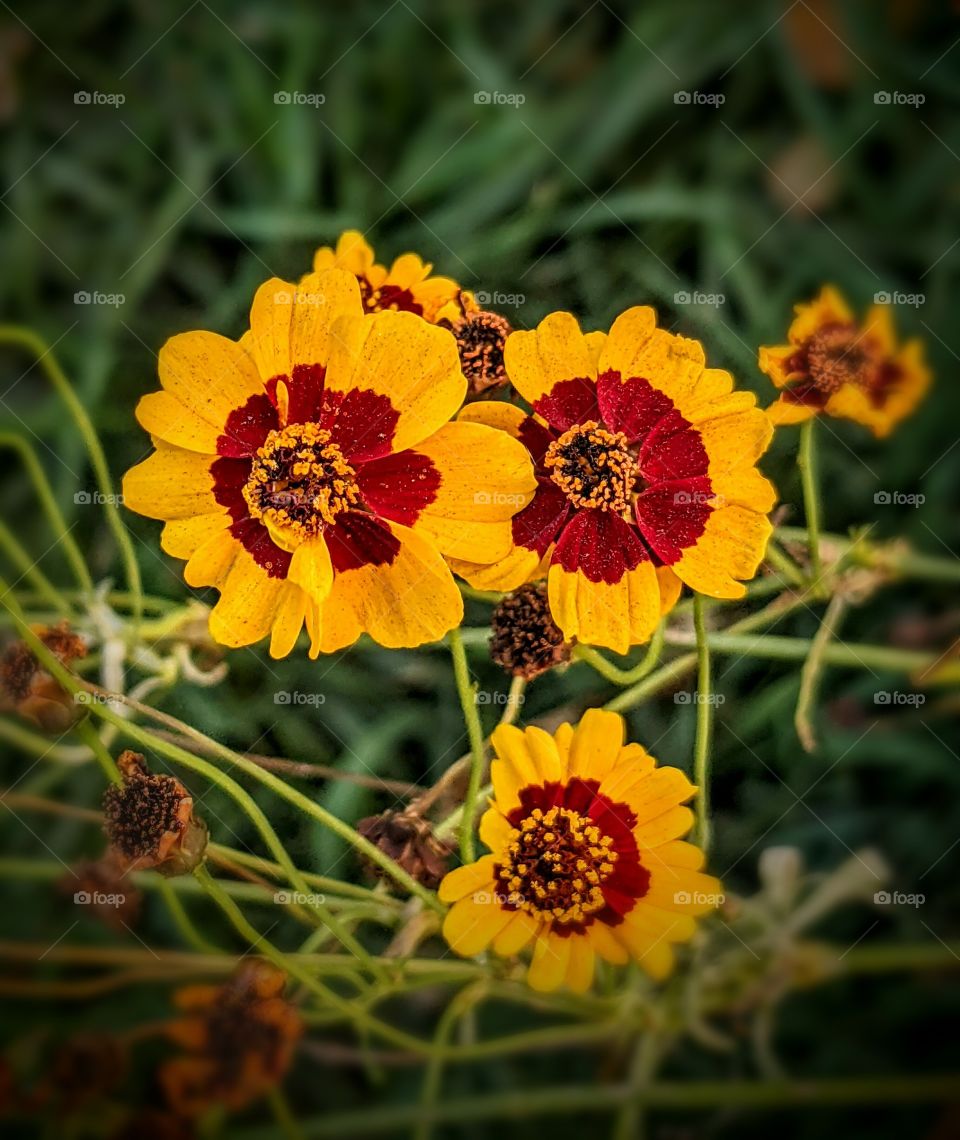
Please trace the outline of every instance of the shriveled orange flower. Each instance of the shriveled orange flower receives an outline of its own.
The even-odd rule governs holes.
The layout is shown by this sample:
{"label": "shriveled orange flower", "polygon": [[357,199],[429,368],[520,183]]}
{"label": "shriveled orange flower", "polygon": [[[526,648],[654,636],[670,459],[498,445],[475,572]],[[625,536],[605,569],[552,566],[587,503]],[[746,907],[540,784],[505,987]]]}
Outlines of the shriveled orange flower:
{"label": "shriveled orange flower", "polygon": [[359,231],[349,230],[341,234],[335,247],[321,247],[314,253],[313,272],[321,272],[334,267],[349,271],[358,279],[364,311],[370,313],[391,310],[411,312],[432,323],[444,317],[454,319],[463,312],[460,286],[451,278],[432,275],[432,265],[413,253],[406,253],[395,259],[389,269],[375,262],[374,251]]}
{"label": "shriveled orange flower", "polygon": [[480,824],[480,837],[491,853],[448,874],[439,888],[440,899],[452,904],[442,930],[454,952],[471,957],[490,947],[501,956],[514,956],[533,943],[527,981],[535,990],[552,991],[564,984],[581,993],[591,986],[597,957],[618,965],[634,958],[655,980],[665,978],[674,968],[673,944],[689,940],[695,932],[694,916],[708,912],[721,901],[719,880],[700,872],[705,858],[699,848],[682,840],[693,824],[693,814],[684,804],[697,792],[680,769],[659,767],[640,744],[625,744],[624,720],[618,714],[596,709],[587,712],[576,728],[563,723],[552,736],[537,727],[500,726],[493,732],[492,801]]}
{"label": "shriveled orange flower", "polygon": [[626,653],[630,646],[648,640],[663,615],[677,600],[682,584],[712,597],[735,598],[744,595],[743,581],[755,575],[772,528],[766,516],[775,502],[775,490],[754,466],[772,438],[772,427],[751,393],[734,391],[730,373],[706,367],[702,345],[658,328],[653,309],[637,306],[619,316],[609,331],[584,334],[570,313],[552,313],[533,331],[515,332],[507,339],[504,362],[513,385],[534,408],[531,415],[510,404],[490,402],[467,405],[460,421],[494,424],[520,438],[531,454],[537,478],[537,495],[512,521],[513,547],[505,557],[485,568],[455,560],[454,569],[478,588],[509,590],[530,579],[546,576],[551,611],[565,637]]}
{"label": "shriveled orange flower", "polygon": [[796,316],[788,332],[788,344],[759,349],[759,366],[781,390],[779,399],[767,410],[774,425],[799,423],[822,413],[859,422],[881,439],[916,408],[930,384],[930,374],[925,363],[922,342],[916,339],[898,345],[890,304],[874,304],[859,322],[841,294],[832,286],[825,286],[815,300],[795,306]]}
{"label": "shriveled orange flower", "polygon": [[162,1063],[158,1078],[173,1111],[192,1118],[217,1105],[232,1111],[243,1109],[277,1085],[286,1074],[303,1027],[296,1009],[283,998],[285,975],[267,962],[251,960],[243,962],[223,986],[203,985],[188,986],[177,991],[173,1000],[183,1015],[167,1026],[167,1036],[188,1053]]}
{"label": "shriveled orange flower", "polygon": [[[16,641],[7,647],[0,661],[0,711],[15,713],[37,725],[41,730],[51,733],[62,733],[84,716],[85,710],[46,670],[24,642]],[[55,626],[34,626],[33,631],[62,664],[68,667],[76,660],[86,656],[87,649],[83,639],[73,632],[65,621]]]}
{"label": "shriveled orange flower", "polygon": [[408,311],[364,315],[357,279],[343,268],[308,275],[298,286],[273,278],[256,291],[248,331],[238,343],[205,331],[169,339],[159,355],[162,391],[142,398],[136,416],[154,436],[157,451],[124,479],[125,504],[139,513],[166,521],[161,546],[175,557],[188,559],[184,574],[190,586],[215,586],[222,594],[210,617],[211,636],[228,647],[252,644],[269,634],[271,656],[287,656],[306,622],[313,656],[351,645],[364,632],[387,647],[411,647],[438,639],[462,620],[462,600],[443,555],[489,563],[510,549],[510,518],[529,501],[535,484],[526,450],[507,435],[479,424],[447,423],[462,404],[465,388],[453,336]]}

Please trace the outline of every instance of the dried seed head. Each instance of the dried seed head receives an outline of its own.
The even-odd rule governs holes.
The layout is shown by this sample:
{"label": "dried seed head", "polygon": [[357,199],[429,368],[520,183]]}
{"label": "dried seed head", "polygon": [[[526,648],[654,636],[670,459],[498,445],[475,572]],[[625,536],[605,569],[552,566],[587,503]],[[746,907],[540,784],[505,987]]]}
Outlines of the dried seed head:
{"label": "dried seed head", "polygon": [[[84,710],[44,668],[24,642],[18,640],[9,646],[0,660],[0,710],[14,713],[32,722],[45,732],[62,734],[83,716]],[[36,626],[34,632],[65,666],[86,655],[86,646],[82,639],[70,630],[68,623],[63,622],[54,627]]]}
{"label": "dried seed head", "polygon": [[570,659],[570,647],[551,616],[546,587],[541,583],[528,583],[504,597],[494,610],[491,621],[492,633],[490,648],[492,659],[511,675],[531,679]]}
{"label": "dried seed head", "polygon": [[[435,836],[429,823],[414,812],[389,810],[381,814],[365,818],[357,824],[357,831],[402,867],[415,879],[429,889],[435,889],[447,872],[452,847]],[[367,863],[368,870],[379,878],[384,873],[376,864]]]}
{"label": "dried seed head", "polygon": [[296,1009],[282,997],[286,975],[265,961],[249,960],[242,963],[230,980],[220,987],[194,986],[177,991],[175,1000],[184,1015],[169,1024],[168,1036],[188,1051],[187,1055],[167,1061],[160,1070],[160,1080],[172,1110],[193,1118],[216,1104],[233,1111],[243,1108],[280,1082],[288,1069],[303,1026]]}
{"label": "dried seed head", "polygon": [[150,773],[141,755],[126,750],[117,761],[124,783],[109,788],[104,795],[105,831],[115,854],[127,869],[156,869],[164,875],[173,876],[192,872],[204,857],[208,835],[206,826],[193,812],[193,799],[182,783],[175,777]]}
{"label": "dried seed head", "polygon": [[448,324],[457,342],[462,371],[469,384],[471,394],[475,396],[493,388],[505,386],[508,380],[504,365],[503,351],[506,339],[513,330],[508,320],[499,314],[485,310],[468,311]]}

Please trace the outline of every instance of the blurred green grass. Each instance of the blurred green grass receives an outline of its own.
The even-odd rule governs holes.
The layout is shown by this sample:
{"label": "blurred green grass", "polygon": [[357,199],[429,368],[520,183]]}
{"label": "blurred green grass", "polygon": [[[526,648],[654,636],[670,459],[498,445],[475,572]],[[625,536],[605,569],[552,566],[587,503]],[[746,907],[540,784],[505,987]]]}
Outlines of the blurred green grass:
{"label": "blurred green grass", "polygon": [[[269,273],[295,277],[308,267],[312,251],[350,225],[365,230],[383,260],[413,248],[468,287],[524,297],[507,314],[521,328],[562,307],[600,328],[631,303],[654,302],[667,326],[704,340],[709,357],[767,400],[772,393],[755,366],[756,345],[782,340],[793,303],[833,280],[863,306],[879,291],[925,294],[924,305],[897,311],[903,333],[924,336],[939,383],[922,411],[885,444],[835,421],[822,433],[826,523],[834,530],[875,522],[874,537],[906,536],[920,550],[940,555],[960,550],[956,296],[960,251],[955,249],[960,150],[958,22],[946,5],[836,4],[833,18],[842,19],[841,81],[827,88],[812,81],[783,5],[651,4],[359,4],[321,10],[256,2],[172,6],[93,0],[82,5],[36,7],[0,15],[5,100],[0,293],[6,322],[30,325],[53,343],[103,435],[116,477],[149,448],[132,415],[137,398],[155,386],[155,355],[166,336],[194,327],[240,335],[253,289]],[[791,729],[798,677],[782,665],[719,661],[723,705],[716,736],[716,866],[740,889],[753,887],[756,855],[769,843],[797,844],[815,868],[829,869],[867,843],[888,853],[900,888],[924,890],[925,909],[879,918],[864,907],[837,920],[832,935],[851,944],[864,934],[918,940],[956,935],[955,859],[945,854],[960,832],[960,772],[946,711],[877,712],[872,697],[884,678],[833,672],[824,699],[844,715],[822,717],[820,752],[806,757]],[[430,781],[465,747],[445,654],[392,654],[360,648],[328,665],[234,653],[230,678],[214,695],[180,685],[161,707],[235,746],[345,766],[358,763],[402,779]],[[851,984],[789,1002],[783,1017],[784,1058],[806,1073],[944,1070],[957,1060],[957,1045],[933,1036],[960,1003],[938,983],[900,980]],[[101,513],[72,503],[76,490],[93,488],[79,442],[36,367],[3,352],[2,426],[32,431],[97,578],[119,572]],[[889,590],[851,616],[845,636],[884,643],[938,614],[958,615],[953,591],[912,585]],[[667,696],[632,713],[632,732],[666,762],[689,764],[694,719]],[[449,1089],[473,1092],[558,1079],[558,1064],[580,1077],[599,1061],[576,1055],[451,1073]],[[176,599],[187,595],[178,566],[159,552],[157,524],[129,517],[148,591]],[[526,720],[562,704],[574,714],[606,693],[578,671],[536,683],[523,710]],[[336,841],[297,819],[284,820],[294,858],[319,870],[357,871]],[[4,466],[4,514],[38,557],[49,547],[24,479]],[[766,465],[787,504],[798,503],[794,433],[782,432]],[[330,783],[316,795],[350,821],[388,804],[367,790]],[[735,1122],[740,1135],[823,1136],[822,1115]],[[923,1114],[849,1113],[850,1135],[901,1137]],[[18,909],[24,938],[60,929],[53,906],[29,899]],[[63,822],[44,825],[43,841],[65,857],[91,842],[90,833]],[[276,689],[323,690],[326,703],[277,720]],[[677,1073],[738,1072],[741,1053],[729,1059],[680,1058]],[[93,773],[62,778],[56,794],[93,803]],[[378,1096],[412,1096],[417,1078],[402,1072],[387,1075]],[[37,851],[35,838],[11,821],[4,848],[22,856]],[[923,107],[877,105],[876,90],[925,93]],[[874,505],[879,490],[926,495],[922,508]],[[209,797],[220,827],[253,841],[229,805]],[[119,308],[75,305],[78,290],[125,294]],[[342,1105],[365,1097],[356,1073],[324,1096]],[[77,90],[124,94],[122,107],[75,104]],[[723,93],[723,106],[676,104],[678,90]],[[725,294],[719,308],[675,304],[681,291]],[[277,91],[323,94],[321,107],[276,104]],[[476,91],[523,94],[522,106],[475,103]],[[779,177],[801,196],[816,182],[815,215],[789,197]],[[777,631],[810,635],[816,621],[804,613]],[[55,770],[40,768],[28,778],[36,791],[54,783]],[[478,658],[476,670],[487,689],[504,683]],[[39,560],[55,579],[65,576],[54,551]],[[838,50],[823,30],[814,57]],[[13,1008],[13,1030],[29,1024],[29,1011]],[[732,1135],[731,1121],[718,1119],[709,1135]],[[802,143],[799,175],[786,161]],[[558,1135],[577,1134],[574,1120],[556,1126]],[[8,784],[23,761],[7,757]],[[946,647],[949,623],[931,644]],[[154,915],[156,937],[171,937]]]}

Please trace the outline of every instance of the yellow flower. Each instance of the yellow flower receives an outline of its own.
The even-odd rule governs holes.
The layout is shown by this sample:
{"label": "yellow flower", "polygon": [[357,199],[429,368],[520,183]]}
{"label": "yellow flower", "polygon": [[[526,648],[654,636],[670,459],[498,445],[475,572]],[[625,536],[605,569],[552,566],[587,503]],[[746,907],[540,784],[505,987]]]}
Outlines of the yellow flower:
{"label": "yellow flower", "polygon": [[318,273],[333,267],[345,269],[357,278],[364,310],[369,313],[389,310],[410,311],[432,323],[444,318],[453,319],[463,314],[464,306],[473,307],[469,294],[462,294],[457,282],[447,277],[431,276],[432,265],[413,253],[406,253],[395,259],[389,269],[376,263],[373,250],[359,231],[349,230],[341,234],[335,247],[321,247],[314,253],[313,270]]}
{"label": "yellow flower", "polygon": [[570,313],[552,313],[535,330],[512,333],[505,345],[505,364],[512,384],[534,409],[529,415],[513,405],[492,401],[467,405],[459,420],[497,426],[518,438],[529,450],[537,477],[537,492],[531,503],[512,520],[513,545],[506,557],[485,567],[454,561],[454,569],[477,588],[507,590],[546,575],[551,611],[565,637],[627,653],[630,646],[648,640],[665,612],[675,604],[683,584],[700,593],[719,598],[740,598],[763,557],[772,526],[766,516],[775,502],[775,490],[754,465],[769,444],[773,428],[751,393],[735,391],[730,373],[706,367],[702,345],[657,328],[654,310],[637,306],[620,315],[608,333],[583,333]]}
{"label": "yellow flower", "polygon": [[221,595],[209,618],[212,637],[229,647],[251,644],[270,634],[273,657],[289,654],[305,621],[311,640],[311,656],[349,646],[364,632],[387,647],[410,647],[438,639],[462,620],[462,602],[444,555],[489,563],[510,549],[510,518],[529,501],[534,485],[528,454],[515,439],[484,425],[447,422],[463,402],[465,388],[453,336],[407,311],[364,315],[357,279],[342,268],[306,276],[298,286],[275,278],[260,287],[252,305],[249,330],[238,343],[206,331],[173,336],[161,350],[159,368],[162,390],[142,398],[136,413],[158,449],[124,479],[125,504],[140,514],[166,521],[161,544],[169,555],[187,560],[184,577],[190,586],[215,586]]}
{"label": "yellow flower", "polygon": [[859,324],[845,300],[834,286],[824,286],[816,300],[795,306],[796,316],[788,332],[788,345],[760,347],[759,366],[781,390],[779,398],[768,410],[771,421],[778,425],[799,423],[821,413],[854,421],[868,427],[879,439],[887,436],[898,423],[915,410],[930,384],[930,374],[926,366],[921,342],[914,339],[899,347],[889,304],[874,304]]}
{"label": "yellow flower", "polygon": [[720,881],[701,872],[703,853],[682,838],[692,827],[693,815],[683,804],[697,792],[679,769],[662,767],[638,744],[624,744],[624,719],[612,712],[588,710],[576,728],[563,723],[552,736],[540,728],[497,727],[491,739],[497,756],[492,765],[493,799],[480,824],[480,837],[491,853],[448,874],[439,888],[440,899],[453,904],[446,917],[442,932],[455,953],[471,957],[490,947],[501,956],[513,956],[533,943],[527,982],[536,990],[551,991],[565,984],[578,993],[590,988],[597,957],[618,965],[634,958],[654,979],[664,979],[674,968],[673,944],[689,940],[695,932],[694,916],[708,912],[720,902]]}

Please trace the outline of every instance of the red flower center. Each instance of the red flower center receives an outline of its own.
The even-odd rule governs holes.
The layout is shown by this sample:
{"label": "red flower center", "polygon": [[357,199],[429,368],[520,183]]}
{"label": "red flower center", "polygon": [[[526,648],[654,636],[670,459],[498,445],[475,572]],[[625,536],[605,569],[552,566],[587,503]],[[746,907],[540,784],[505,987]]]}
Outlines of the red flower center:
{"label": "red flower center", "polygon": [[832,394],[848,383],[863,388],[871,388],[876,381],[879,360],[873,341],[864,335],[852,324],[826,326],[811,338],[807,346],[807,359],[810,378],[820,392]]}

